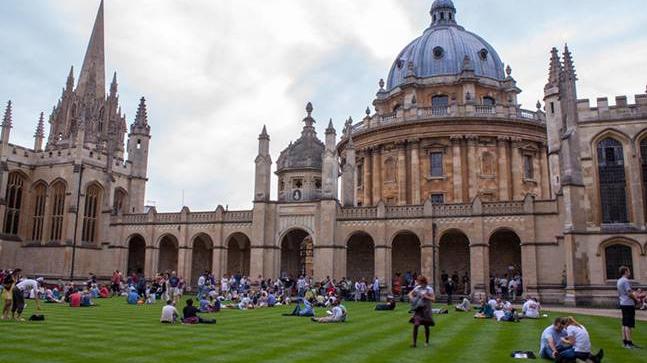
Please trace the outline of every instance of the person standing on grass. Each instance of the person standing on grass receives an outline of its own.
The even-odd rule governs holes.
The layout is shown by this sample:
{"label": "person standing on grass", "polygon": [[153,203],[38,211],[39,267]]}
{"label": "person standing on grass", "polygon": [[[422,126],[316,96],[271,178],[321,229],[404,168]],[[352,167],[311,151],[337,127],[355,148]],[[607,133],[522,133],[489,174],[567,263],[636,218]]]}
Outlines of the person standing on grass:
{"label": "person standing on grass", "polygon": [[425,347],[429,347],[430,326],[435,326],[432,315],[432,304],[435,299],[434,291],[432,287],[428,285],[427,279],[424,275],[419,275],[416,280],[416,285],[412,291],[408,295],[412,307],[411,310],[414,314],[409,321],[413,324],[413,342],[412,346],[414,349],[417,345],[418,330],[420,326],[424,326],[425,332]]}
{"label": "person standing on grass", "polygon": [[375,277],[374,281],[372,285],[373,294],[373,298],[375,302],[379,302],[380,300],[380,282],[378,277]]}
{"label": "person standing on grass", "polygon": [[36,306],[36,311],[40,312],[41,309],[40,304],[38,291],[40,286],[43,282],[43,278],[39,276],[39,278],[35,280],[31,279],[25,279],[21,281],[16,284],[13,290],[13,295],[12,318],[16,320],[23,321],[22,317],[22,313],[25,305],[24,297],[26,293],[33,293]]}
{"label": "person standing on grass", "polygon": [[447,305],[452,305],[452,296],[454,292],[456,286],[454,281],[452,278],[448,278],[445,283],[445,292],[447,295]]}
{"label": "person standing on grass", "polygon": [[617,288],[620,308],[622,312],[622,330],[623,344],[624,348],[631,349],[638,348],[638,346],[634,345],[632,341],[632,330],[635,326],[635,307],[637,300],[635,292],[632,289],[629,279],[631,276],[631,272],[629,268],[623,265],[619,270],[621,276],[617,282]]}

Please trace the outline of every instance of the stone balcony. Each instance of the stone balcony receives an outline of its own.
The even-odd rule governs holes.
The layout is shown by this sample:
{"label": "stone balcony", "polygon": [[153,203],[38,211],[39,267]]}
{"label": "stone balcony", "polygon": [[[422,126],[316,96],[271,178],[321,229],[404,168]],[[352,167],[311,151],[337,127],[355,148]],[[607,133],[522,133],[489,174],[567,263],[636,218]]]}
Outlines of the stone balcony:
{"label": "stone balcony", "polygon": [[252,223],[253,210],[231,211],[224,210],[221,206],[216,211],[198,212],[191,212],[186,208],[179,212],[169,213],[158,213],[152,208],[148,213],[116,215],[111,217],[111,225],[151,225],[174,224],[206,224],[229,223]]}
{"label": "stone balcony", "polygon": [[360,134],[372,130],[410,122],[430,121],[456,118],[461,119],[490,119],[506,121],[516,121],[533,123],[545,127],[546,118],[545,113],[540,110],[534,111],[522,109],[516,106],[468,104],[462,105],[453,104],[446,106],[418,107],[411,105],[408,109],[386,114],[376,114],[366,117],[361,121],[353,125],[351,129],[353,135]]}

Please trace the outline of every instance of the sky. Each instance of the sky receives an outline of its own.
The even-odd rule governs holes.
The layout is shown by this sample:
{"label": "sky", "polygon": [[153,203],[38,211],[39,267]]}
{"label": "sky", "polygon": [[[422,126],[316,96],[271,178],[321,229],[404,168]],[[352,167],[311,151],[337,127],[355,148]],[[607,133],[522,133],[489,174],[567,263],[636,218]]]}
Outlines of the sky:
{"label": "sky", "polygon": [[[249,209],[252,205],[257,136],[267,124],[273,161],[289,143],[299,137],[307,101],[312,101],[320,139],[331,117],[339,135],[348,116],[359,121],[377,93],[379,78],[385,78],[399,51],[429,26],[431,0],[105,0],[106,54],[107,77],[117,70],[121,105],[130,124],[133,120],[140,96],[146,96],[152,133],[146,200],[160,211],[179,211],[184,204],[192,210],[214,210],[219,204],[234,209]],[[633,103],[633,95],[645,92],[647,81],[647,33],[643,32],[647,17],[643,0],[540,0],[455,0],[458,23],[492,43],[522,90],[519,100],[523,107],[533,110],[546,82],[550,49],[567,43],[573,54],[579,78],[578,97],[586,98],[608,97],[612,105],[617,95],[627,95]],[[14,126],[10,142],[31,147],[39,112],[49,113],[57,101],[71,64],[79,71],[100,0],[0,0],[0,104],[10,99],[14,102]],[[273,177],[272,196],[276,198],[276,181]]]}

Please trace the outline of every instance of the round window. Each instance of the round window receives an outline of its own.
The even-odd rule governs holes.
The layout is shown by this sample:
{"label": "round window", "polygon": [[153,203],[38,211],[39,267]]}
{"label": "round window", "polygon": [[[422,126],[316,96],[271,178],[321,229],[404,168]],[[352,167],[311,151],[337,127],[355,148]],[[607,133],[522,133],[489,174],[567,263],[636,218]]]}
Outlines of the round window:
{"label": "round window", "polygon": [[442,47],[438,46],[434,48],[433,49],[433,54],[436,59],[441,58],[442,58],[444,54],[444,50]]}
{"label": "round window", "polygon": [[479,51],[479,55],[480,59],[484,61],[487,60],[488,54],[488,50],[484,48]]}

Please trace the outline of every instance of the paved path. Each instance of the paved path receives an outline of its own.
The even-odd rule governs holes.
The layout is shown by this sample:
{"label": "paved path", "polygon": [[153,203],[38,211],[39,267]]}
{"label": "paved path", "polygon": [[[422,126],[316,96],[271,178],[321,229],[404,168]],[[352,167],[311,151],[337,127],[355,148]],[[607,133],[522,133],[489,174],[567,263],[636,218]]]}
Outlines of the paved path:
{"label": "paved path", "polygon": [[[569,307],[563,306],[549,306],[547,307],[542,305],[542,311],[557,312],[562,312],[567,313],[588,315],[597,316],[617,318],[620,319],[621,317],[621,313],[619,309],[610,309],[588,308]],[[647,321],[647,311],[643,310],[644,311],[636,310],[636,320],[643,321]]]}

